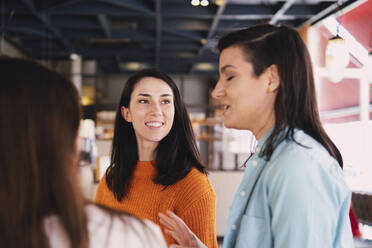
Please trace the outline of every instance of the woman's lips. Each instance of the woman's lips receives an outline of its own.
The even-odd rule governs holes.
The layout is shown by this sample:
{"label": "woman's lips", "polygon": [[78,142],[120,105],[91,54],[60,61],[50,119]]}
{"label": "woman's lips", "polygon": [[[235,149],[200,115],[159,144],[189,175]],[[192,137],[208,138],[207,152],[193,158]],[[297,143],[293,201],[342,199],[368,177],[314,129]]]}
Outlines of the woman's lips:
{"label": "woman's lips", "polygon": [[149,121],[151,122],[146,122],[145,125],[152,128],[158,128],[163,126],[164,124],[164,122],[158,121]]}

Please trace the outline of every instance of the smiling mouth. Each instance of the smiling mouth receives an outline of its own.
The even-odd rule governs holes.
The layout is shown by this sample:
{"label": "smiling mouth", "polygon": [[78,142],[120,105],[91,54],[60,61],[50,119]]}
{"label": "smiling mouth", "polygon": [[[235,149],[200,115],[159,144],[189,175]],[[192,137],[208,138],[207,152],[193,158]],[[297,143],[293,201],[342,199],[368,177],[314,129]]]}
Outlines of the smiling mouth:
{"label": "smiling mouth", "polygon": [[225,104],[223,104],[222,107],[223,110],[226,110],[230,108],[230,106]]}
{"label": "smiling mouth", "polygon": [[145,125],[149,127],[159,128],[160,127],[164,126],[164,122],[146,122]]}

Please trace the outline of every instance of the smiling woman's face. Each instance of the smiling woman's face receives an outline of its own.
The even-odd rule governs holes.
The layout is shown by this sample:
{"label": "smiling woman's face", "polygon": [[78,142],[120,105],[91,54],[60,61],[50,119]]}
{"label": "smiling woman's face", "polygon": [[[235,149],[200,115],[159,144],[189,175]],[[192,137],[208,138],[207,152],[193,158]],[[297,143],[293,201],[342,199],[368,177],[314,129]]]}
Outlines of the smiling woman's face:
{"label": "smiling woman's face", "polygon": [[172,127],[175,113],[174,100],[172,89],[170,87],[167,83],[160,79],[152,77],[144,77],[136,85],[131,95],[129,106],[128,108],[122,107],[121,111],[123,118],[127,121],[132,123],[136,135],[137,141],[139,144],[144,142],[159,143],[170,131]]}
{"label": "smiling woman's face", "polygon": [[251,130],[257,137],[257,133],[274,117],[274,104],[276,93],[271,90],[270,85],[272,79],[270,75],[270,70],[266,70],[260,76],[255,76],[254,72],[253,65],[244,58],[243,50],[239,47],[233,46],[225,49],[221,52],[219,66],[220,79],[212,93],[213,97],[219,100],[223,108],[224,123],[226,127],[231,128]]}

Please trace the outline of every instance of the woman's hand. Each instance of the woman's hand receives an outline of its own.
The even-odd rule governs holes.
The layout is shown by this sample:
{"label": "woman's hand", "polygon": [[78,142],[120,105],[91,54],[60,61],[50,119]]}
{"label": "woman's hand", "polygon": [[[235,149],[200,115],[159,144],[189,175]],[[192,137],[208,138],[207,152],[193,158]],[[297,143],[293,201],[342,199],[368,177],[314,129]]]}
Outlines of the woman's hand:
{"label": "woman's hand", "polygon": [[178,245],[172,245],[171,248],[207,248],[189,228],[184,222],[184,221],[171,211],[167,210],[166,213],[167,215],[160,213],[159,214],[160,219],[160,223],[166,227],[165,232],[169,235],[174,239],[175,239]]}

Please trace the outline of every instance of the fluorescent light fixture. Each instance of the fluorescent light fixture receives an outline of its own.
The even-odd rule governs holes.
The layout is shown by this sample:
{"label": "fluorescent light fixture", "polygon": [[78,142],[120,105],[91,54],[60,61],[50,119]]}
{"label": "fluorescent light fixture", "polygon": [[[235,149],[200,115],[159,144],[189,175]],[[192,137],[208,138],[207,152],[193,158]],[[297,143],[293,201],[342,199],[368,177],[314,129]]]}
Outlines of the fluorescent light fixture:
{"label": "fluorescent light fixture", "polygon": [[194,69],[200,71],[213,71],[217,70],[217,68],[215,64],[209,63],[197,63],[196,65],[195,63]]}
{"label": "fluorescent light fixture", "polygon": [[126,63],[120,63],[120,69],[124,70],[133,71],[138,71],[142,69],[144,69],[148,66],[144,63],[138,62],[128,62]]}

